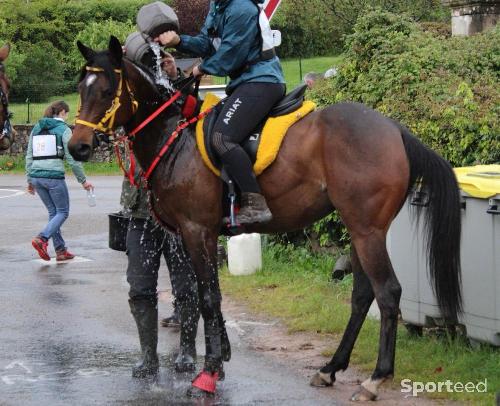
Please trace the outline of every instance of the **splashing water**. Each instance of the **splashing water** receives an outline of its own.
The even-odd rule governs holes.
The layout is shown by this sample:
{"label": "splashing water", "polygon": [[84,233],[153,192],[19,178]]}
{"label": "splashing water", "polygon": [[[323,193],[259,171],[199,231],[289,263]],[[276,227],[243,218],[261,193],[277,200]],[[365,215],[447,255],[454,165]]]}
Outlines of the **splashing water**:
{"label": "splashing water", "polygon": [[150,42],[150,46],[155,56],[155,80],[156,84],[164,87],[170,92],[174,92],[174,89],[172,83],[168,77],[163,71],[161,66],[162,62],[161,49],[160,45],[154,42]]}

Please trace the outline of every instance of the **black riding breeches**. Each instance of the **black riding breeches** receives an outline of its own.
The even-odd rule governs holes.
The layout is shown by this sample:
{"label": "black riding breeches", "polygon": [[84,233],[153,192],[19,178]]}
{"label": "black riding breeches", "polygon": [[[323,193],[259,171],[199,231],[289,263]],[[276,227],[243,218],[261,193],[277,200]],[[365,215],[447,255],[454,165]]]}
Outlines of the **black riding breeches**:
{"label": "black riding breeches", "polygon": [[257,193],[260,191],[253,171],[251,161],[239,144],[250,135],[251,131],[266,117],[271,109],[285,95],[285,84],[253,82],[241,84],[225,101],[223,108],[219,115],[213,128],[212,145],[226,168],[243,192],[253,192]]}
{"label": "black riding breeches", "polygon": [[129,224],[126,243],[128,259],[127,280],[130,286],[129,295],[130,299],[149,299],[156,302],[157,298],[157,289],[158,273],[162,253],[166,261],[170,276],[173,296],[178,303],[197,298],[197,290],[196,277],[189,257],[184,248],[180,237],[165,231],[150,220],[131,218]]}

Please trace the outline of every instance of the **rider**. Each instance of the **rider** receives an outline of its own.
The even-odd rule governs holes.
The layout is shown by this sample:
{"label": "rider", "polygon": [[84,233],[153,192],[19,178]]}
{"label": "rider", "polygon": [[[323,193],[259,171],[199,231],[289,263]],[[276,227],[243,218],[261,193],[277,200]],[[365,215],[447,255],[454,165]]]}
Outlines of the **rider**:
{"label": "rider", "polygon": [[193,69],[193,75],[199,77],[205,74],[231,77],[226,89],[228,96],[213,128],[213,146],[227,171],[236,182],[241,190],[241,207],[236,220],[241,224],[245,224],[271,221],[272,215],[262,194],[252,167],[252,162],[239,143],[243,141],[259,123],[264,119],[275,104],[284,96],[286,88],[283,73],[279,59],[275,54],[268,22],[259,6],[265,0],[212,0],[207,18],[201,31],[197,36],[179,35],[174,31],[152,34],[154,41],[168,47],[173,46],[180,51],[205,58],[202,63]]}

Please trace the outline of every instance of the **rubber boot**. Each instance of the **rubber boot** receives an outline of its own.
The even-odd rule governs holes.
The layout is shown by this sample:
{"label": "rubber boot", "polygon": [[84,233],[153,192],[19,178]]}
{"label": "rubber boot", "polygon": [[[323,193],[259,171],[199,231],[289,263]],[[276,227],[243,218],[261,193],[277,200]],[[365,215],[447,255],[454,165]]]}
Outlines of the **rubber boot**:
{"label": "rubber boot", "polygon": [[197,354],[196,353],[196,339],[200,314],[196,301],[188,300],[188,302],[184,303],[177,302],[181,326],[180,339],[180,348],[179,353],[174,362],[176,372],[190,372],[195,370]]}
{"label": "rubber boot", "polygon": [[237,222],[240,224],[263,223],[269,222],[272,218],[272,214],[270,210],[267,205],[266,201],[263,195],[258,193],[251,193],[243,192],[241,196],[241,206],[240,210],[237,215]]}
{"label": "rubber boot", "polygon": [[145,299],[137,300],[129,299],[130,308],[138,329],[142,358],[132,369],[132,376],[135,378],[144,378],[158,375],[159,370],[159,362],[157,352],[158,328],[158,312],[156,302]]}

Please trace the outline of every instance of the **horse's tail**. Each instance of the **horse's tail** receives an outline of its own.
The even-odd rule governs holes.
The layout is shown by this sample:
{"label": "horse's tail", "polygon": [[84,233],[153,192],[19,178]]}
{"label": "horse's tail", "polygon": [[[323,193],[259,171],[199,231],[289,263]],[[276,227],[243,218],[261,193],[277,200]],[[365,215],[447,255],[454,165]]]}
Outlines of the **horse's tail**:
{"label": "horse's tail", "polygon": [[445,318],[455,321],[462,310],[460,250],[461,228],[461,213],[459,189],[455,175],[449,163],[436,153],[423,144],[405,128],[400,126],[404,145],[410,166],[410,175],[409,192],[416,182],[428,198],[428,206],[425,212],[425,221],[424,230],[430,275],[438,303]]}

